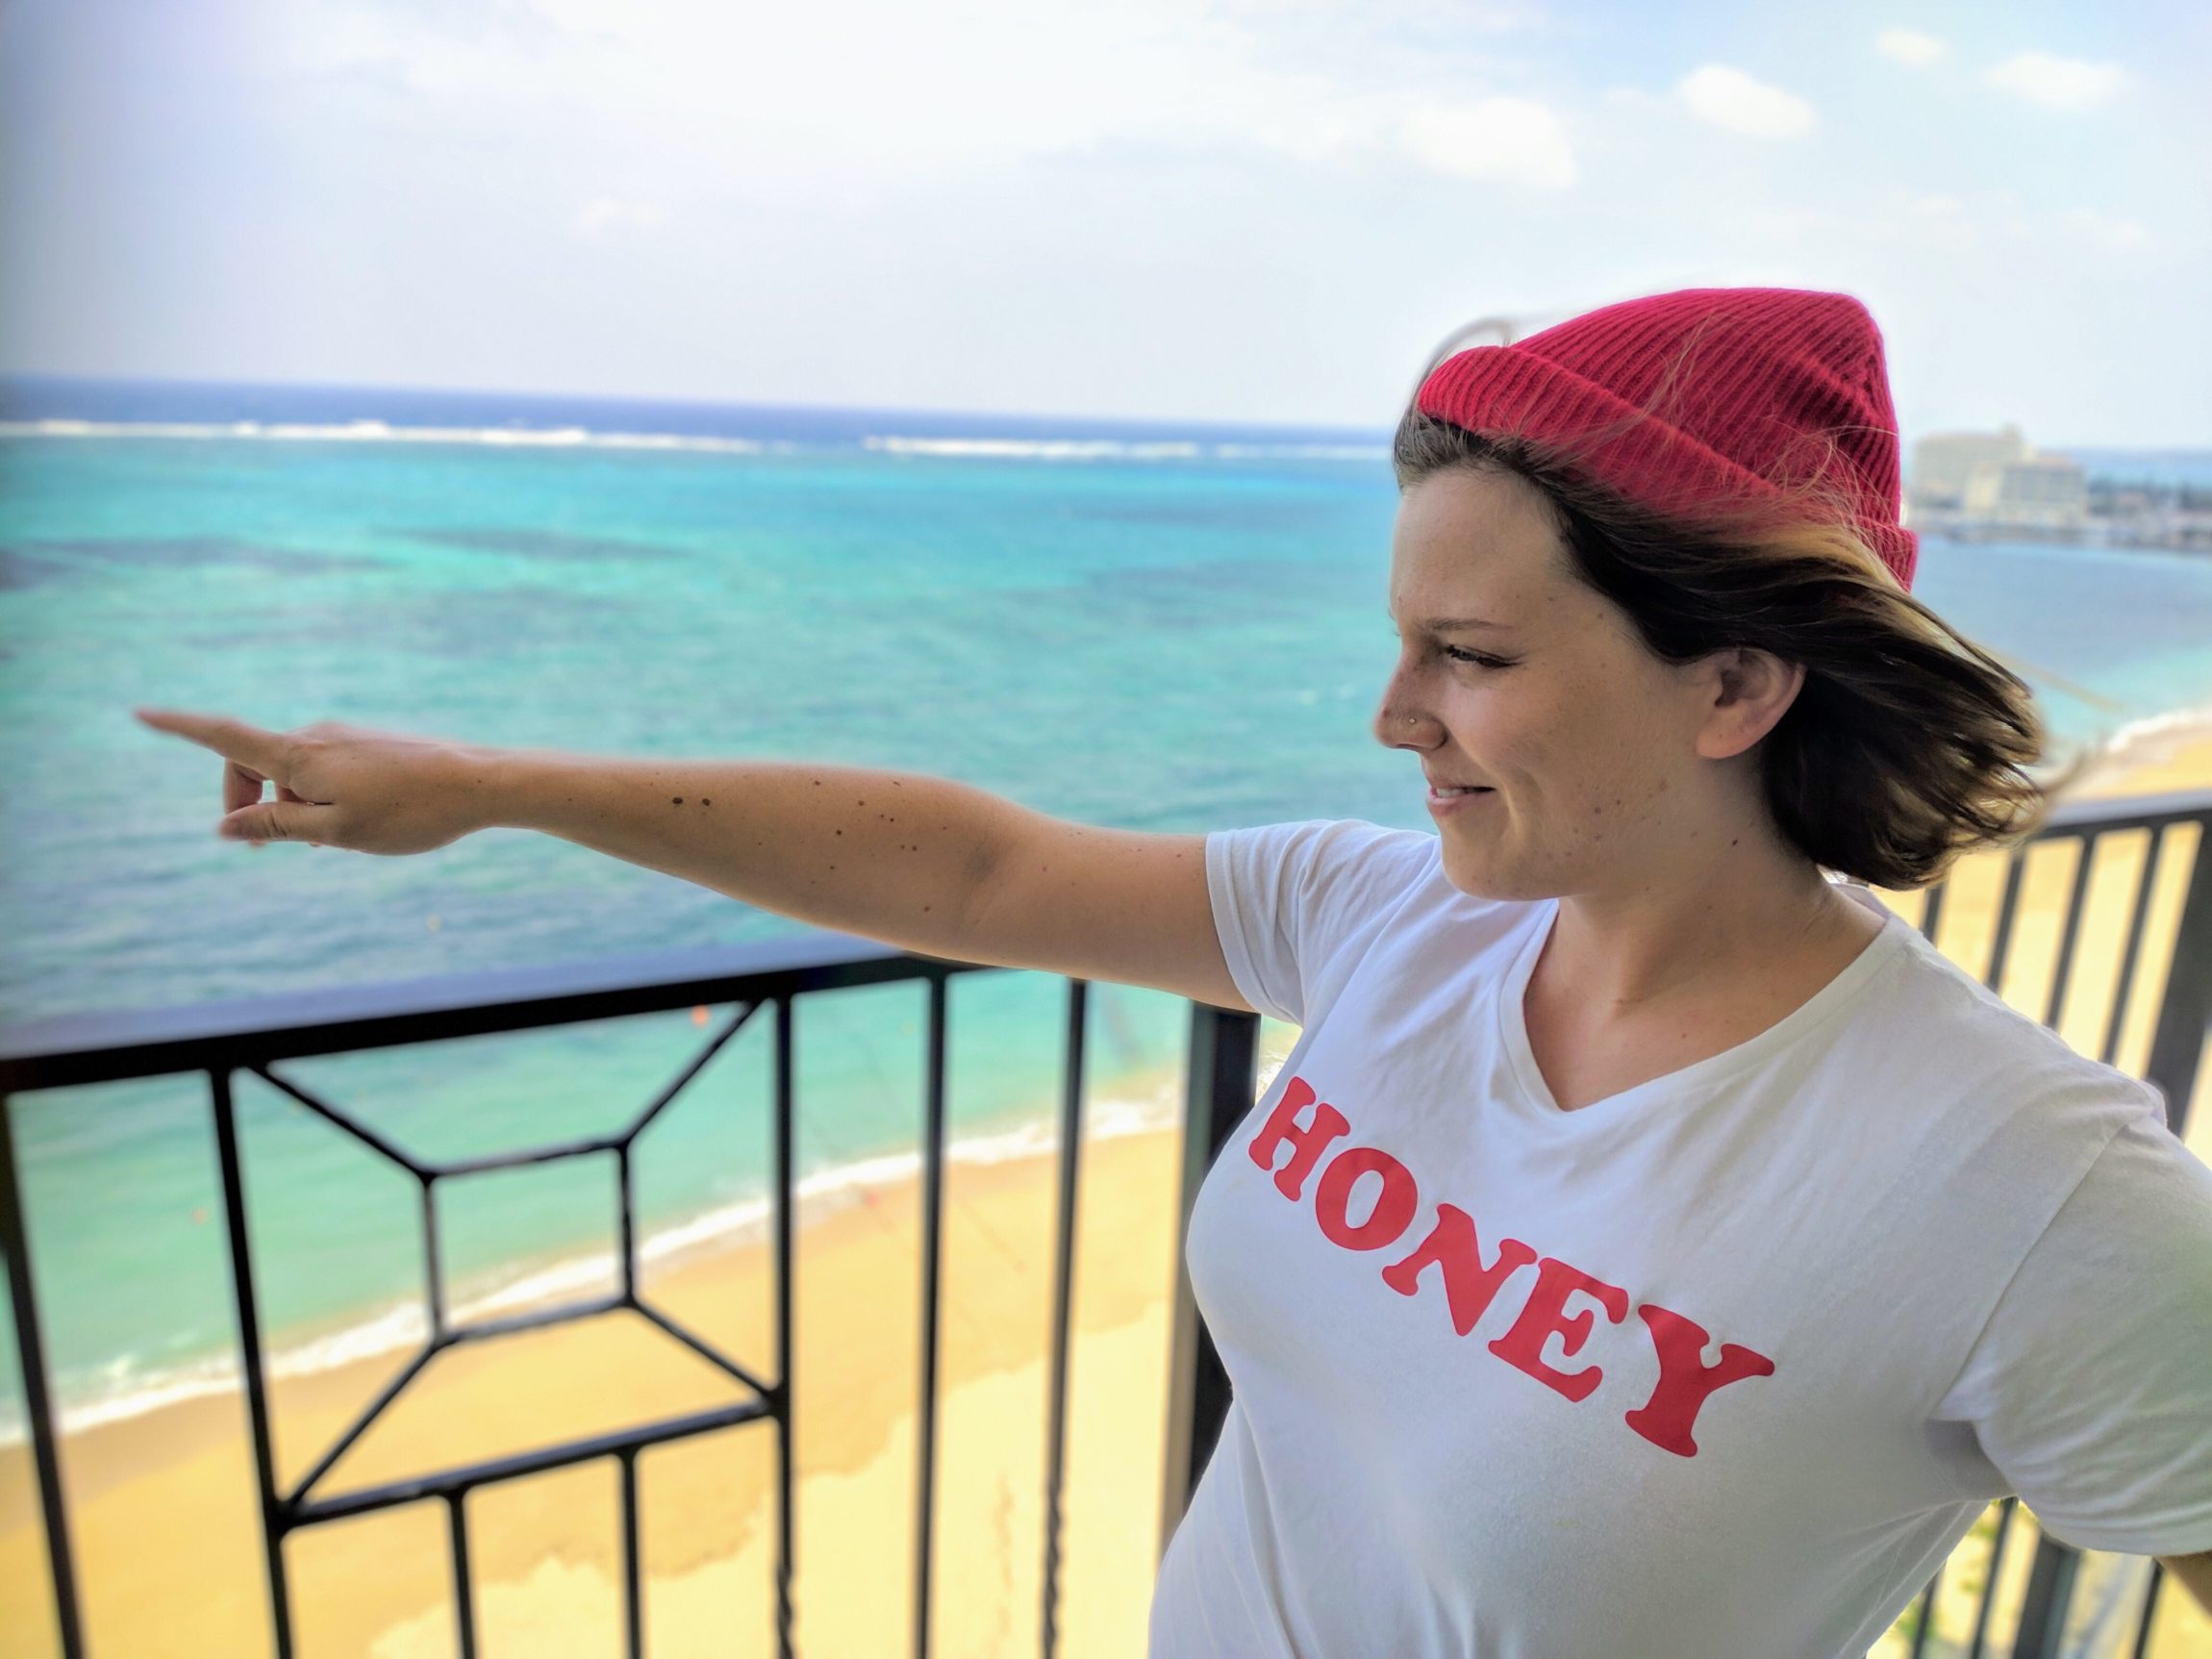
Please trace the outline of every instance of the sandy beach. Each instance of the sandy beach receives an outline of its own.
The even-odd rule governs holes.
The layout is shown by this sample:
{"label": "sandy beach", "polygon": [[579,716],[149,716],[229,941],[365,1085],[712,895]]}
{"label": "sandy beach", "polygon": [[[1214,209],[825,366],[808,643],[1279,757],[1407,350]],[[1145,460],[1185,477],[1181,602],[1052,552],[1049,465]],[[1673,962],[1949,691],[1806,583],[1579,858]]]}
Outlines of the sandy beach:
{"label": "sandy beach", "polygon": [[[895,1653],[910,1646],[919,1321],[919,1184],[911,1181],[880,1189],[801,1225],[795,1285],[796,1631],[808,1653]],[[946,1168],[933,1623],[940,1652],[982,1655],[1034,1651],[1038,1630],[1056,1159],[1046,1156]],[[1172,1209],[1180,1134],[1155,1131],[1085,1140],[1068,1420],[1061,1649],[1071,1656],[1142,1652],[1145,1598],[1156,1559]],[[234,1395],[204,1397],[68,1435],[63,1445],[88,1646],[97,1655],[250,1655],[270,1651],[243,1407]],[[721,1373],[625,1313],[472,1345],[441,1356],[317,1488],[330,1492],[722,1404],[739,1397]],[[772,1652],[774,1428],[764,1421],[680,1443],[639,1460],[649,1641],[655,1654]],[[471,1552],[484,1650],[557,1655],[621,1651],[619,1502],[616,1470],[605,1461],[484,1492],[470,1502]],[[456,1651],[443,1507],[433,1501],[305,1530],[289,1546],[299,1653],[399,1659]],[[740,1246],[647,1273],[646,1298],[756,1370],[773,1370],[771,1281],[764,1249]],[[55,1654],[42,1548],[22,1447],[0,1452],[0,1654]],[[387,1356],[276,1384],[279,1469],[293,1479],[397,1369]]]}
{"label": "sandy beach", "polygon": [[[877,1656],[910,1650],[919,1316],[919,1187],[907,1180],[805,1219],[796,1255],[796,1602],[799,1649],[813,1656]],[[1056,1161],[1050,1155],[947,1168],[933,1650],[965,1659],[1036,1652],[1043,1553],[1042,1509]],[[1159,1492],[1179,1132],[1162,1130],[1090,1139],[1083,1146],[1068,1422],[1061,1651],[1074,1659],[1138,1659],[1159,1546]],[[101,1659],[196,1654],[240,1659],[272,1651],[243,1409],[236,1394],[201,1397],[68,1435],[63,1448],[88,1646]],[[700,1409],[737,1397],[721,1375],[631,1315],[470,1345],[442,1357],[322,1486],[328,1492]],[[640,1460],[648,1650],[658,1655],[772,1652],[774,1427],[763,1422],[683,1443]],[[603,1462],[481,1493],[469,1505],[482,1652],[596,1657],[622,1651],[616,1470]],[[289,1554],[300,1654],[317,1659],[415,1659],[456,1652],[443,1505],[429,1501],[295,1534]],[[645,1295],[763,1372],[773,1369],[772,1306],[764,1250],[744,1245],[648,1269]],[[0,1449],[0,1656],[58,1654],[27,1453]],[[2059,1028],[2080,1049],[2096,1052],[2141,845],[2113,845],[2095,871],[2078,967]],[[388,1355],[278,1384],[280,1474],[291,1478],[380,1387],[399,1362]],[[2212,736],[2178,722],[2100,767],[2077,794],[2141,794],[2212,784]],[[2016,967],[1999,990],[2038,1017],[2073,857],[2031,859]],[[1955,884],[1939,943],[1972,967],[1995,911],[1999,860]],[[2153,1652],[2212,1655],[2212,1622],[2170,1587]],[[2151,1003],[2139,992],[2124,1018],[2115,1065],[2138,1072],[2148,1048]],[[2186,859],[2164,862],[2149,937],[2169,941]],[[1936,1627],[1963,1643],[1973,1628],[1969,1586],[1951,1573]],[[2212,1162],[2212,1065],[2201,1072],[2186,1141]],[[2005,1581],[2023,1578],[2033,1531],[2023,1512],[2006,1546]],[[1883,895],[1912,920],[1918,895]],[[1280,1064],[1285,1044],[1269,1043],[1262,1076]]]}

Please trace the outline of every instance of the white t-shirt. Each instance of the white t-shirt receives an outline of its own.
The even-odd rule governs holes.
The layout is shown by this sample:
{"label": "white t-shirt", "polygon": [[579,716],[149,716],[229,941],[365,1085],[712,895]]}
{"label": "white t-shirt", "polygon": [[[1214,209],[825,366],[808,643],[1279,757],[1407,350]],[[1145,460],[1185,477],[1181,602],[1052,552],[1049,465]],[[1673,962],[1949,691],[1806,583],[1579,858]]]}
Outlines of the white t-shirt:
{"label": "white t-shirt", "polygon": [[1150,1615],[1150,1659],[1860,1658],[1900,1614],[1992,1499],[2017,1491],[2050,1534],[2077,1546],[2148,1555],[2212,1549],[2212,1171],[2170,1131],[2158,1091],[2075,1052],[1960,970],[1862,886],[1844,890],[1886,918],[1884,930],[1811,1001],[1745,1044],[1569,1113],[1556,1108],[1529,1051],[1521,997],[1558,903],[1480,900],[1450,886],[1434,834],[1317,819],[1207,836],[1212,908],[1234,981],[1256,1010],[1303,1029],[1286,1063],[1218,1155],[1190,1218],[1186,1262],[1234,1391],[1220,1437],[1161,1565]]}

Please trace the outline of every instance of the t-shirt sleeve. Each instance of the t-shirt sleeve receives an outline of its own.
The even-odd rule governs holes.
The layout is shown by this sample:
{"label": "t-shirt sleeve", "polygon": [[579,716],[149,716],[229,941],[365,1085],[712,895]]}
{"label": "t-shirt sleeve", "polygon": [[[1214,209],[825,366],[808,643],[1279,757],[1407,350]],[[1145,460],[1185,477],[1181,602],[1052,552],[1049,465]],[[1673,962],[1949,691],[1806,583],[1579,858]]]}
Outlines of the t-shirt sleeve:
{"label": "t-shirt sleeve", "polygon": [[1970,1423],[1982,1451],[2052,1536],[2076,1547],[2143,1555],[2179,1555],[2212,1548],[2212,1170],[2165,1127],[2162,1106],[2136,1119],[2111,1140],[2026,1255],[1999,1299],[1936,1417]]}
{"label": "t-shirt sleeve", "polygon": [[1206,864],[1214,916],[1224,956],[1236,986],[1256,1011],[1285,1023],[1304,1025],[1311,993],[1325,964],[1368,933],[1422,875],[1437,856],[1437,838],[1423,832],[1391,829],[1359,819],[1315,819],[1213,832],[1206,836]]}

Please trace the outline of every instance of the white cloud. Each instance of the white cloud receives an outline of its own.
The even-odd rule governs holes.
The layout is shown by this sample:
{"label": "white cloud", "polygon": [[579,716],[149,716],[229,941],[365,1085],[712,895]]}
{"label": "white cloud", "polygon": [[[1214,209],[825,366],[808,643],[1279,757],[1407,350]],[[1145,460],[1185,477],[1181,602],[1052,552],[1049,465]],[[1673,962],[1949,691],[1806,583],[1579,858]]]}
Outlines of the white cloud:
{"label": "white cloud", "polygon": [[1941,58],[1947,50],[1946,43],[1938,38],[1908,29],[1887,29],[1876,37],[1875,48],[1885,56],[1916,69],[1927,67]]}
{"label": "white cloud", "polygon": [[2149,232],[2141,223],[2132,219],[2111,217],[2087,209],[2075,209],[2061,214],[2058,221],[2066,231],[2097,247],[2113,252],[2131,252],[2147,246],[2151,239]]}
{"label": "white cloud", "polygon": [[[297,81],[302,70],[447,108],[455,118],[518,131],[547,127],[609,135],[605,165],[619,178],[670,154],[691,160],[675,190],[797,198],[848,184],[895,186],[1109,148],[1196,157],[1257,152],[1311,167],[1420,169],[1557,190],[1577,182],[1574,154],[1560,115],[1533,96],[1486,96],[1489,63],[1464,44],[1408,46],[1401,24],[1439,16],[1425,0],[1067,0],[1048,8],[1023,0],[854,0],[831,10],[762,0],[513,0],[490,18],[463,19],[389,0],[253,0],[270,20],[259,37],[276,73]],[[1519,0],[1467,0],[1443,14],[1452,29],[1474,34],[1541,26],[1541,14]],[[574,230],[592,237],[649,226],[618,186],[579,212]],[[1326,20],[1325,31],[1275,28],[1309,13]]]}
{"label": "white cloud", "polygon": [[1967,195],[1916,190],[1908,187],[1891,189],[1881,201],[1865,209],[1827,214],[1811,209],[1787,214],[1744,213],[1743,222],[1770,232],[1792,231],[1810,248],[1890,245],[1919,249],[1999,249],[2006,260],[2044,265],[2085,248],[2099,254],[2124,255],[2153,246],[2158,239],[2141,220],[2084,208],[2051,210],[2008,189]]}
{"label": "white cloud", "polygon": [[1988,70],[1985,79],[1992,86],[2050,109],[2073,112],[2092,109],[2106,101],[2125,84],[2126,74],[2115,64],[2096,64],[2036,51],[2023,51]]}
{"label": "white cloud", "polygon": [[591,199],[578,211],[574,228],[585,237],[596,238],[624,229],[654,229],[664,223],[665,214],[657,204],[602,196]]}
{"label": "white cloud", "polygon": [[1757,80],[1743,71],[1724,65],[1707,64],[1685,76],[1676,86],[1677,94],[1699,119],[1728,130],[1763,138],[1785,138],[1802,135],[1815,125],[1814,110],[1806,100]]}
{"label": "white cloud", "polygon": [[1422,108],[1407,113],[1399,131],[1404,150],[1432,170],[1451,176],[1516,182],[1548,189],[1572,187],[1578,176],[1571,146],[1560,118],[1546,105],[1528,99],[1497,96],[1466,106]]}
{"label": "white cloud", "polygon": [[1213,0],[1217,9],[1232,14],[1264,18],[1287,14],[1333,17],[1349,16],[1443,25],[1456,32],[1504,33],[1542,28],[1548,20],[1543,7],[1519,0],[1456,0],[1441,7],[1436,0]]}
{"label": "white cloud", "polygon": [[1902,251],[1908,247],[1919,257],[1961,256],[1984,248],[1988,235],[1982,218],[1968,201],[1952,193],[1922,194],[1906,190],[1903,214],[1875,213],[1852,231],[1869,246],[1887,244]]}

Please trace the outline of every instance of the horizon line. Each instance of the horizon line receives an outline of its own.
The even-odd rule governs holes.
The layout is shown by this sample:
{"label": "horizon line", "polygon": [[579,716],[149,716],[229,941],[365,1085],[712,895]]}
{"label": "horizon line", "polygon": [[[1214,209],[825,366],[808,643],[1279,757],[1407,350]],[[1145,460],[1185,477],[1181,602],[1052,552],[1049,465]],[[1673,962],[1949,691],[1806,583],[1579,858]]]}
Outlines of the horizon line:
{"label": "horizon line", "polygon": [[0,369],[0,386],[32,382],[114,387],[164,387],[273,391],[388,392],[431,396],[526,399],[534,401],[667,406],[704,411],[742,410],[1021,420],[1028,421],[1162,426],[1178,430],[1323,432],[1388,440],[1395,426],[1334,422],[1302,423],[1207,416],[1134,415],[865,403],[823,403],[637,392],[536,390],[508,388],[430,386],[383,381],[208,379],[178,376],[132,376],[56,373],[38,370]]}
{"label": "horizon line", "polygon": [[[1331,433],[1389,441],[1395,425],[1233,419],[1218,416],[1133,415],[864,403],[819,403],[642,392],[546,390],[483,387],[433,386],[389,381],[214,379],[170,375],[135,376],[0,368],[0,388],[24,382],[116,388],[173,388],[285,392],[385,392],[434,397],[510,399],[560,403],[659,406],[708,411],[746,411],[890,415],[1150,426],[1178,431]],[[2030,448],[2045,453],[2102,451],[2212,456],[2212,440],[2124,443],[2044,441],[2028,439]],[[1937,436],[1994,436],[2017,420],[1987,428],[1948,426],[1915,434],[1907,442]]]}

